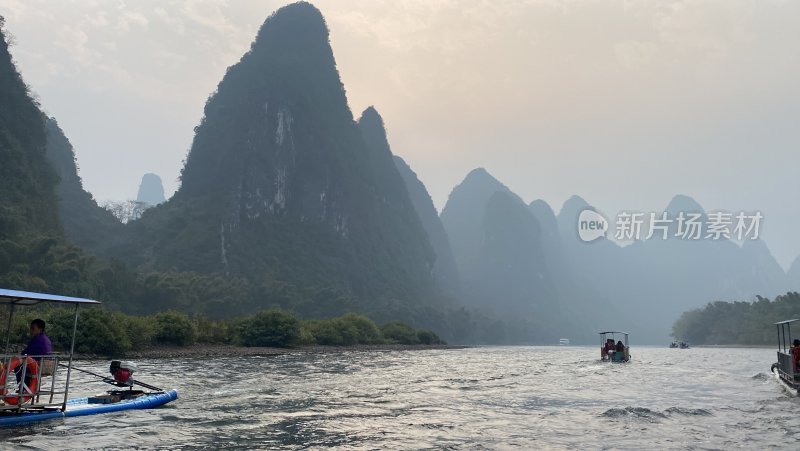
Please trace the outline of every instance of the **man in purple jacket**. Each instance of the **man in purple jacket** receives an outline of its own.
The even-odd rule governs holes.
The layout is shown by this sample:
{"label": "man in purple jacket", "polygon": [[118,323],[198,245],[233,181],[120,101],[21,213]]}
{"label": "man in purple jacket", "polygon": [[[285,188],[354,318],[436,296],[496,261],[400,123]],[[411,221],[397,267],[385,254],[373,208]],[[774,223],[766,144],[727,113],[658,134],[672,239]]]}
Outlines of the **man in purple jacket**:
{"label": "man in purple jacket", "polygon": [[[43,320],[37,318],[32,321],[30,325],[30,332],[31,338],[26,347],[21,353],[22,355],[35,356],[45,356],[52,353],[52,345],[50,339],[46,336],[44,332],[46,324]],[[21,365],[14,370],[17,382],[18,384],[22,377],[23,366]],[[26,384],[29,384],[32,376],[29,372],[26,376]],[[42,358],[35,358],[41,364]]]}
{"label": "man in purple jacket", "polygon": [[23,355],[36,356],[42,356],[52,354],[52,345],[50,339],[46,336],[45,332],[46,323],[41,319],[36,318],[30,323],[30,332],[31,338],[27,346],[22,352]]}

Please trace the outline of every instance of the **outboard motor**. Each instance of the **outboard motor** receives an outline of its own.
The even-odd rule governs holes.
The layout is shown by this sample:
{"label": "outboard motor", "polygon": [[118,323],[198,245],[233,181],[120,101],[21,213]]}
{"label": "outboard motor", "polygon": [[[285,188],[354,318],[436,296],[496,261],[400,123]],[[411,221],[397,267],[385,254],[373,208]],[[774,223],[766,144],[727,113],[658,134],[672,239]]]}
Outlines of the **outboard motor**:
{"label": "outboard motor", "polygon": [[110,372],[117,386],[133,386],[133,374],[136,372],[137,368],[135,364],[131,362],[115,360],[111,362],[110,368]]}

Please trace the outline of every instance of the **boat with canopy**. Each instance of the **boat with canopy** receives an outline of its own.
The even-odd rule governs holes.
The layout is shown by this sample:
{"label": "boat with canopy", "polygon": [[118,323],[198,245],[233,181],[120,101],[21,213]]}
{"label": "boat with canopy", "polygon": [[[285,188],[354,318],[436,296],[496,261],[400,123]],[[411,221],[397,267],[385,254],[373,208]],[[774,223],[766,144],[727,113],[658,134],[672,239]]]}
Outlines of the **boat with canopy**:
{"label": "boat with canopy", "polygon": [[[79,307],[99,305],[99,301],[89,299],[20,291],[0,289],[0,303],[8,307],[8,315],[5,338],[5,350],[0,359],[0,426],[15,425],[60,418],[100,414],[124,410],[154,408],[178,399],[177,390],[165,390],[136,380],[132,377],[136,370],[135,364],[128,362],[112,361],[110,368],[111,378],[74,367],[73,362]],[[75,307],[69,351],[65,354],[23,355],[10,352],[12,322],[14,313],[17,308],[37,305],[43,303],[52,303]],[[75,399],[69,399],[71,377],[74,370],[96,376],[103,382],[111,385],[115,388],[97,396]]]}
{"label": "boat with canopy", "polygon": [[599,332],[601,344],[600,353],[601,351],[601,361],[619,363],[626,363],[630,361],[629,340],[629,334],[625,332],[613,331],[606,331],[604,332]]}

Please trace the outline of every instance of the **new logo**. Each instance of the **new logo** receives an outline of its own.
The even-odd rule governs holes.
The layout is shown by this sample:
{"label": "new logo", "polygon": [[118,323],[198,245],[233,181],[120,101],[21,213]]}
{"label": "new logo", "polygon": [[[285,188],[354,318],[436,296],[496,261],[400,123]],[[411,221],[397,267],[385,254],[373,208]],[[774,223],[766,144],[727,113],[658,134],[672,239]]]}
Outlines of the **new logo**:
{"label": "new logo", "polygon": [[586,208],[579,213],[578,220],[578,234],[580,239],[585,242],[591,242],[605,236],[609,228],[609,224],[606,218],[601,214],[590,208]]}

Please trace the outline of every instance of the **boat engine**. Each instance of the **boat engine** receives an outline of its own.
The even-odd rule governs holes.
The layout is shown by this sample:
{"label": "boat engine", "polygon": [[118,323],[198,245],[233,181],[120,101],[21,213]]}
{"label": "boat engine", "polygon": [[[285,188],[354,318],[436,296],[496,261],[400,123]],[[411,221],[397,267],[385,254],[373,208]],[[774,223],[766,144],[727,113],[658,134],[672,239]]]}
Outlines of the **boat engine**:
{"label": "boat engine", "polygon": [[133,374],[136,372],[137,368],[135,364],[131,362],[114,360],[110,363],[110,372],[117,386],[133,386]]}

